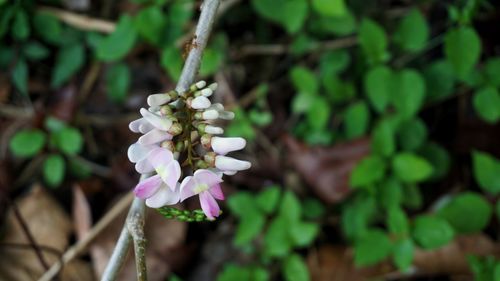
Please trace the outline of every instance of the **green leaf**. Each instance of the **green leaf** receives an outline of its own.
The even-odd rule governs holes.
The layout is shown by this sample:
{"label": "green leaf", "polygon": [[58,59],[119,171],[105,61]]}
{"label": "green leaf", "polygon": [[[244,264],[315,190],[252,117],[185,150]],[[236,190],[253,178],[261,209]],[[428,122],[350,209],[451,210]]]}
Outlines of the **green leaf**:
{"label": "green leaf", "polygon": [[22,59],[19,59],[16,63],[11,73],[12,79],[12,81],[17,90],[23,94],[26,95],[28,94],[28,67],[26,61]]}
{"label": "green leaf", "polygon": [[165,27],[166,23],[166,15],[162,11],[160,7],[156,6],[150,6],[140,10],[138,14],[134,17],[134,24],[140,36],[144,38],[148,42],[157,46],[161,43],[163,31]]}
{"label": "green leaf", "polygon": [[388,257],[391,251],[392,247],[391,243],[388,236],[383,232],[379,230],[370,230],[354,243],[354,261],[357,266],[366,266],[373,265],[379,262]]}
{"label": "green leaf", "polygon": [[319,232],[319,226],[314,223],[300,222],[298,221],[289,225],[289,229],[292,242],[295,247],[305,247],[310,245],[314,241],[317,236]]}
{"label": "green leaf", "polygon": [[409,230],[409,225],[408,218],[404,210],[399,207],[393,207],[388,210],[387,217],[387,222],[388,230],[389,230],[391,234],[404,235],[408,234]]}
{"label": "green leaf", "polygon": [[227,204],[232,213],[241,218],[246,216],[251,213],[260,211],[256,207],[256,203],[254,198],[251,193],[241,191],[229,197]]}
{"label": "green leaf", "polygon": [[448,221],[449,224],[455,229],[457,233],[474,233],[483,230],[488,224],[491,218],[492,212],[492,206],[479,194],[472,192],[465,192],[456,196],[438,211],[437,215]]}
{"label": "green leaf", "polygon": [[447,59],[451,64],[457,77],[463,79],[470,73],[480,58],[481,50],[481,43],[480,38],[473,28],[465,26],[449,30],[446,34],[444,42],[444,52]]}
{"label": "green leaf", "polygon": [[330,75],[337,74],[345,70],[349,66],[351,59],[349,53],[345,50],[337,50],[333,51],[326,52],[321,56],[320,61],[320,71],[322,76],[327,76],[326,79],[331,79]]}
{"label": "green leaf", "polygon": [[319,88],[319,84],[316,75],[312,71],[307,68],[299,66],[295,66],[290,72],[290,78],[296,90],[300,93],[304,93],[310,95],[316,95]]}
{"label": "green leaf", "polygon": [[307,112],[307,120],[312,129],[317,131],[326,129],[327,126],[330,120],[331,108],[328,102],[325,98],[321,97],[315,97],[312,102],[310,107]]}
{"label": "green leaf", "polygon": [[416,52],[422,50],[427,42],[429,35],[429,28],[426,20],[422,14],[416,9],[413,9],[401,20],[394,34],[393,40],[404,50],[411,52]]}
{"label": "green leaf", "polygon": [[450,157],[446,149],[435,143],[430,142],[426,144],[419,149],[419,154],[432,164],[433,168],[433,172],[430,179],[438,179],[443,178],[447,174],[450,167],[451,162]]}
{"label": "green leaf", "polygon": [[61,155],[57,154],[52,154],[46,158],[43,164],[43,175],[46,183],[51,187],[56,187],[60,185],[64,178],[65,170],[65,164],[64,159]]}
{"label": "green leaf", "polygon": [[133,24],[131,17],[127,15],[122,15],[118,22],[115,30],[112,34],[105,38],[100,41],[98,47],[97,45],[96,54],[98,59],[106,62],[115,61],[121,59],[128,54],[135,44],[137,36],[137,33]]}
{"label": "green leaf", "polygon": [[369,123],[370,117],[369,109],[365,102],[361,101],[350,105],[346,110],[344,114],[344,120],[346,139],[353,139],[365,135],[367,131]]}
{"label": "green leaf", "polygon": [[47,13],[41,12],[37,12],[34,17],[33,21],[33,25],[37,33],[46,41],[50,43],[57,43],[64,39],[60,37],[63,31],[62,26],[59,20],[54,16]]}
{"label": "green leaf", "polygon": [[359,43],[363,51],[369,62],[375,64],[387,61],[389,59],[390,55],[387,50],[387,39],[386,34],[384,30],[380,25],[373,21],[369,19],[363,19],[360,26],[359,31]]}
{"label": "green leaf", "polygon": [[403,186],[403,205],[411,209],[418,209],[422,208],[422,207],[423,202],[422,193],[418,185],[414,184],[411,184]]}
{"label": "green leaf", "polygon": [[57,118],[51,116],[47,116],[44,121],[44,127],[50,132],[55,132],[61,130],[65,127],[66,127],[66,123],[63,121]]}
{"label": "green leaf", "polygon": [[375,201],[373,196],[364,196],[361,194],[354,198],[354,201],[350,202],[344,207],[342,211],[341,222],[341,228],[344,233],[348,239],[352,240],[356,240],[361,237],[367,232],[369,224],[373,216],[377,211]]}
{"label": "green leaf", "polygon": [[446,60],[437,60],[428,65],[424,70],[423,74],[425,79],[427,99],[431,101],[435,101],[443,99],[449,96],[453,93],[453,89],[455,81],[452,65]]}
{"label": "green leaf", "polygon": [[480,89],[476,92],[473,98],[473,103],[476,113],[485,121],[493,124],[497,122],[500,118],[500,94],[496,88],[489,86]]}
{"label": "green leaf", "polygon": [[297,254],[293,254],[284,260],[282,270],[285,281],[309,281],[310,279],[309,272],[307,266],[301,256]]}
{"label": "green leaf", "polygon": [[31,157],[37,154],[44,146],[46,141],[46,137],[44,132],[40,130],[36,129],[24,129],[15,133],[15,134],[10,141],[10,149],[14,156],[19,157]]}
{"label": "green leaf", "polygon": [[438,217],[423,215],[416,218],[414,222],[413,231],[412,235],[415,240],[422,248],[427,249],[433,249],[438,248],[445,245],[451,241],[454,237],[454,233],[453,228],[449,225],[447,221]]}
{"label": "green leaf", "polygon": [[27,59],[35,61],[38,60],[46,58],[50,53],[48,49],[43,45],[38,42],[34,41],[26,44],[23,48],[23,52]]}
{"label": "green leaf", "polygon": [[383,178],[385,174],[386,165],[384,160],[380,157],[372,155],[367,157],[363,159],[356,165],[351,174],[350,179],[350,185],[355,188],[365,187],[375,183]]}
{"label": "green leaf", "polygon": [[275,0],[271,1],[265,0],[252,0],[253,7],[261,16],[284,27],[288,33],[295,33],[301,29],[306,19],[308,12],[308,4],[307,0]]}
{"label": "green leaf", "polygon": [[62,152],[71,155],[78,154],[82,150],[83,144],[83,138],[79,130],[75,128],[71,127],[66,127],[59,131],[53,133],[54,139],[55,144]]}
{"label": "green leaf", "polygon": [[265,256],[270,257],[284,257],[288,255],[291,249],[291,242],[287,232],[289,225],[288,221],[282,216],[279,216],[274,219],[271,222],[264,237],[264,252]]}
{"label": "green leaf", "polygon": [[427,128],[425,124],[420,118],[414,118],[404,122],[399,126],[398,131],[399,142],[401,146],[404,150],[415,150],[422,146],[427,138]]}
{"label": "green leaf", "polygon": [[374,109],[379,113],[384,112],[389,102],[391,95],[391,85],[392,73],[391,69],[384,65],[382,65],[371,69],[369,72],[367,72],[364,78],[364,89],[367,96]]}
{"label": "green leaf", "polygon": [[9,29],[11,20],[15,15],[15,13],[17,9],[16,5],[8,5],[4,8],[0,10],[0,39],[2,39]]}
{"label": "green leaf", "polygon": [[219,274],[217,277],[217,281],[231,281],[235,280],[248,281],[253,281],[251,278],[251,272],[247,269],[249,268],[239,266],[232,264],[227,264],[229,265],[225,265],[223,270]]}
{"label": "green leaf", "polygon": [[173,47],[167,47],[163,49],[161,56],[161,63],[162,67],[166,70],[170,77],[176,81],[179,79],[182,69],[183,64],[183,60],[180,52],[177,48]]}
{"label": "green leaf", "polygon": [[300,220],[301,214],[302,214],[301,205],[298,199],[294,193],[290,191],[285,191],[283,196],[282,199],[279,212],[282,217],[289,223],[292,223],[297,221]]}
{"label": "green leaf", "polygon": [[105,78],[108,98],[115,102],[119,103],[125,101],[126,96],[128,92],[130,84],[131,76],[129,68],[125,63],[119,63],[114,65],[107,70]]}
{"label": "green leaf", "polygon": [[392,167],[393,171],[398,178],[404,182],[411,183],[420,182],[430,177],[433,171],[433,167],[431,165],[428,161],[421,157],[412,153],[404,152],[396,154],[392,161]]}
{"label": "green leaf", "polygon": [[234,241],[235,245],[242,246],[250,242],[260,234],[265,224],[265,218],[262,213],[256,212],[251,212],[242,217],[237,227],[235,236]]}
{"label": "green leaf", "polygon": [[269,111],[260,111],[253,108],[249,110],[248,118],[249,118],[252,124],[254,124],[259,127],[263,127],[267,126],[272,123],[273,119],[273,114]]}
{"label": "green leaf", "polygon": [[338,17],[316,16],[309,18],[310,22],[310,28],[313,33],[323,36],[326,34],[329,34],[339,36],[345,36],[354,33],[356,30],[357,24],[355,15],[351,11],[347,10],[345,15]]}
{"label": "green leaf", "polygon": [[28,17],[25,11],[21,9],[18,9],[15,15],[12,27],[12,35],[14,38],[22,41],[28,38],[30,34],[30,27]]}
{"label": "green leaf", "polygon": [[414,245],[411,239],[407,238],[396,242],[393,248],[393,259],[394,263],[400,271],[406,272],[410,267],[413,261],[414,255]]}
{"label": "green leaf", "polygon": [[392,91],[391,100],[397,111],[399,113],[405,118],[411,117],[417,114],[423,103],[425,96],[425,82],[422,77],[417,71],[410,69],[404,69],[404,70],[394,73],[392,77]]}
{"label": "green leaf", "polygon": [[88,163],[83,161],[79,158],[73,157],[69,157],[68,162],[69,171],[70,171],[72,175],[73,175],[79,179],[84,179],[90,177],[92,173],[92,169]]}
{"label": "green leaf", "polygon": [[372,133],[372,141],[371,145],[374,153],[383,156],[389,156],[393,154],[396,149],[395,138],[394,121],[388,118],[384,118],[375,127]]}
{"label": "green leaf", "polygon": [[333,74],[330,76],[322,76],[322,83],[326,91],[327,96],[332,103],[337,104],[343,104],[353,99],[356,95],[356,90],[353,83],[349,81],[343,81],[337,77]]}
{"label": "green leaf", "polygon": [[339,17],[343,16],[347,14],[347,8],[345,3],[344,0],[312,0],[312,7],[317,13],[321,15],[331,17],[335,17],[333,16]]}
{"label": "green leaf", "polygon": [[270,186],[259,193],[255,199],[258,206],[264,213],[269,214],[273,213],[276,208],[279,201],[281,192],[279,187],[277,186]]}
{"label": "green leaf", "polygon": [[475,151],[473,154],[473,168],[474,176],[480,187],[485,191],[494,195],[499,194],[500,192],[500,161],[497,159],[486,153]]}
{"label": "green leaf", "polygon": [[62,47],[59,51],[56,59],[56,63],[52,75],[51,86],[54,88],[58,88],[66,82],[82,67],[85,62],[85,51],[83,45],[77,44]]}
{"label": "green leaf", "polygon": [[387,210],[389,210],[392,208],[398,208],[401,204],[403,200],[403,188],[400,182],[395,179],[391,177],[385,180],[379,185],[377,190],[378,194],[378,201],[381,206]]}
{"label": "green leaf", "polygon": [[203,55],[201,65],[200,72],[200,76],[204,77],[207,76],[214,74],[221,66],[224,60],[224,55],[223,50],[216,49],[212,48],[206,48]]}
{"label": "green leaf", "polygon": [[488,84],[494,87],[499,87],[500,85],[500,75],[498,75],[500,72],[500,57],[491,57],[486,60],[484,67],[484,72],[485,78]]}
{"label": "green leaf", "polygon": [[318,200],[311,198],[307,198],[302,202],[303,214],[304,218],[309,219],[317,219],[323,216],[325,212],[325,208],[322,203]]}

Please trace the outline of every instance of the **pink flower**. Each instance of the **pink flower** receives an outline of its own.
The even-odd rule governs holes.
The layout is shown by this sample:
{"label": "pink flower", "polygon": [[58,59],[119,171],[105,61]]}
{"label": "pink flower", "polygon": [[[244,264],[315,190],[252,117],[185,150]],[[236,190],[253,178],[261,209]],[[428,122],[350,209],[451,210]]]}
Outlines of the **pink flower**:
{"label": "pink flower", "polygon": [[181,202],[190,197],[195,195],[199,195],[200,203],[203,211],[208,218],[212,220],[219,215],[220,209],[215,199],[224,200],[224,196],[221,189],[220,184],[222,181],[221,176],[209,170],[204,169],[200,169],[195,171],[194,175],[186,177],[182,182],[180,186],[180,196]]}

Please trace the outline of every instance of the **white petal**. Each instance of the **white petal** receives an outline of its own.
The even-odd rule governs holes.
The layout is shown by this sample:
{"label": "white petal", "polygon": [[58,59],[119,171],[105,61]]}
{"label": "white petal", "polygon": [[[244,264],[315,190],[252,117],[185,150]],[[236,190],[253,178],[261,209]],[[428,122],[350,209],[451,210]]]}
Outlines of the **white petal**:
{"label": "white petal", "polygon": [[166,184],[162,184],[158,191],[153,195],[147,199],[146,200],[146,205],[151,208],[159,208],[168,205],[173,205],[179,202],[180,198],[180,194],[178,186],[175,191],[172,191]]}
{"label": "white petal", "polygon": [[236,171],[224,171],[223,174],[230,176],[234,175],[238,172]]}
{"label": "white petal", "polygon": [[223,134],[224,132],[224,130],[222,128],[210,125],[207,125],[205,128],[205,132],[209,134],[215,135],[219,134]]}
{"label": "white petal", "polygon": [[195,84],[196,88],[201,89],[205,87],[206,86],[206,82],[202,80],[200,81],[199,81],[196,83]]}
{"label": "white petal", "polygon": [[217,168],[224,171],[239,171],[248,169],[251,167],[251,163],[247,161],[240,160],[225,156],[218,155],[215,159],[215,164],[216,168]]}
{"label": "white petal", "polygon": [[132,163],[136,163],[146,158],[150,150],[150,149],[138,143],[133,143],[135,144],[130,145],[128,149],[127,154],[129,159]]}
{"label": "white petal", "polygon": [[146,122],[144,124],[140,125],[139,130],[142,134],[145,134],[154,129],[155,127],[150,123],[145,120]]}
{"label": "white petal", "polygon": [[129,123],[129,128],[132,132],[139,133],[140,131],[140,126],[147,123],[147,122],[144,118],[140,118],[138,119],[133,121]]}
{"label": "white petal", "polygon": [[226,120],[230,120],[234,119],[235,115],[233,112],[229,111],[219,111],[219,118]]}
{"label": "white petal", "polygon": [[165,117],[161,117],[143,108],[141,108],[140,112],[143,117],[150,123],[157,128],[161,130],[168,131],[172,124],[172,120],[169,119]]}
{"label": "white petal", "polygon": [[202,96],[206,97],[210,97],[213,93],[213,92],[210,88],[206,88],[200,91],[200,92]]}
{"label": "white petal", "polygon": [[213,109],[217,111],[222,111],[224,110],[224,106],[220,103],[214,103],[216,104],[212,104],[209,108],[209,109]]}
{"label": "white petal", "polygon": [[212,120],[217,119],[219,115],[218,112],[218,111],[211,109],[209,110],[207,110],[202,113],[202,118],[206,120]]}
{"label": "white petal", "polygon": [[217,154],[224,155],[232,151],[235,151],[243,149],[246,145],[246,140],[240,137],[212,137],[211,140],[211,146],[212,148]]}
{"label": "white petal", "polygon": [[138,143],[142,144],[143,145],[149,145],[161,142],[167,140],[171,140],[172,136],[166,132],[156,129],[151,130],[151,131],[144,135],[139,138]]}
{"label": "white petal", "polygon": [[147,101],[148,105],[153,107],[154,106],[159,106],[169,102],[171,99],[171,98],[168,94],[162,93],[158,94],[148,95]]}
{"label": "white petal", "polygon": [[151,164],[147,158],[146,158],[137,162],[135,166],[136,171],[142,174],[154,172],[154,168]]}
{"label": "white petal", "polygon": [[207,98],[203,96],[199,96],[199,97],[194,98],[191,103],[191,107],[194,109],[204,109],[208,108],[211,104],[210,100]]}
{"label": "white petal", "polygon": [[215,91],[218,87],[218,84],[214,82],[214,83],[211,84],[207,87],[210,89],[215,92]]}

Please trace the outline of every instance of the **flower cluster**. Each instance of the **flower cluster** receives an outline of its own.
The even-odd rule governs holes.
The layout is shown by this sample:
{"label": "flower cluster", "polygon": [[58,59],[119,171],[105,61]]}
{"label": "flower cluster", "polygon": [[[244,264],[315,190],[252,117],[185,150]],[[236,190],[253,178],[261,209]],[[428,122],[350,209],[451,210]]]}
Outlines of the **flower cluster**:
{"label": "flower cluster", "polygon": [[143,134],[138,140],[128,148],[128,156],[131,162],[135,163],[135,169],[142,174],[155,174],[139,182],[134,191],[136,196],[146,200],[146,205],[152,208],[157,208],[175,204],[193,196],[198,195],[203,212],[209,219],[213,219],[219,215],[220,209],[215,199],[223,200],[224,196],[220,186],[223,175],[234,175],[236,172],[250,168],[251,164],[247,161],[239,160],[225,155],[230,152],[243,149],[247,142],[241,137],[225,137],[215,136],[223,134],[223,129],[213,124],[218,119],[230,120],[234,118],[234,113],[225,110],[223,105],[219,103],[212,104],[209,99],[217,87],[216,82],[207,86],[206,81],[199,81],[190,87],[189,91],[182,95],[174,91],[150,95],[147,100],[149,109],[141,108],[140,112],[142,117],[130,123],[129,128],[134,132]]}

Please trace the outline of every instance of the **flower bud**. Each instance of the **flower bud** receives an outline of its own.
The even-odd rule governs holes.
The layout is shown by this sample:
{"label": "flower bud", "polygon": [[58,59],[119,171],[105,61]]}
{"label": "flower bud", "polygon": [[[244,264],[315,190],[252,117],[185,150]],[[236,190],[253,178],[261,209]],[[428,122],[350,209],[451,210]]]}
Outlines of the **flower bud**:
{"label": "flower bud", "polygon": [[211,140],[211,146],[212,148],[217,154],[224,155],[232,151],[240,150],[244,148],[246,145],[246,140],[240,137],[212,137]]}
{"label": "flower bud", "polygon": [[160,114],[164,116],[167,116],[172,114],[172,109],[171,107],[167,105],[164,105],[160,107]]}
{"label": "flower bud", "polygon": [[230,176],[234,175],[238,172],[236,171],[231,171],[227,170],[229,171],[224,171],[223,174]]}
{"label": "flower bud", "polygon": [[208,98],[207,98],[204,96],[200,96],[191,100],[191,105],[190,103],[191,108],[196,109],[204,109],[208,108],[211,104],[211,103]]}
{"label": "flower bud", "polygon": [[161,94],[157,94],[149,95],[147,99],[147,104],[152,107],[155,106],[160,106],[169,102],[171,99],[170,95],[163,93],[159,93]]}
{"label": "flower bud", "polygon": [[197,119],[202,120],[212,120],[217,119],[219,115],[217,111],[212,109],[211,109],[201,112],[197,112],[194,117]]}
{"label": "flower bud", "polygon": [[140,111],[141,115],[150,123],[155,127],[161,130],[168,131],[168,130],[172,124],[172,120],[169,119],[165,117],[161,117],[141,107]]}
{"label": "flower bud", "polygon": [[201,136],[200,141],[204,148],[209,149],[211,148],[211,142],[212,136],[209,134],[205,134]]}
{"label": "flower bud", "polygon": [[184,143],[182,142],[177,142],[176,144],[175,151],[183,151],[184,147]]}
{"label": "flower bud", "polygon": [[205,169],[209,167],[207,162],[206,162],[202,160],[197,160],[195,164],[198,169]]}
{"label": "flower bud", "polygon": [[169,127],[168,133],[174,136],[179,135],[183,130],[182,125],[179,123],[173,123],[170,128]]}
{"label": "flower bud", "polygon": [[194,91],[193,92],[199,89],[203,89],[206,85],[206,82],[202,80],[195,83],[196,84],[191,85],[190,90],[190,91]]}
{"label": "flower bud", "polygon": [[215,135],[219,134],[223,134],[224,132],[224,130],[222,128],[210,125],[206,125],[204,129],[204,132]]}
{"label": "flower bud", "polygon": [[205,97],[210,97],[213,93],[213,91],[209,88],[204,88],[206,89],[202,89],[200,92],[201,95]]}
{"label": "flower bud", "polygon": [[214,92],[215,92],[218,87],[218,83],[214,82],[215,83],[211,83],[208,87],[210,89]]}
{"label": "flower bud", "polygon": [[215,157],[215,167],[223,171],[239,171],[248,169],[251,167],[251,163],[247,161],[240,160],[225,156],[224,156],[219,155]]}
{"label": "flower bud", "polygon": [[165,141],[161,143],[161,147],[165,148],[173,152],[174,150],[175,152],[175,145],[173,141],[169,140],[170,141]]}
{"label": "flower bud", "polygon": [[214,167],[215,165],[215,159],[217,155],[213,152],[209,152],[205,154],[204,159],[207,164],[211,167]]}
{"label": "flower bud", "polygon": [[234,119],[235,115],[233,112],[229,111],[219,111],[219,118],[226,120],[230,120]]}

